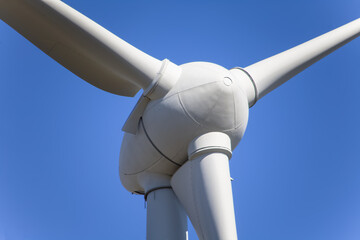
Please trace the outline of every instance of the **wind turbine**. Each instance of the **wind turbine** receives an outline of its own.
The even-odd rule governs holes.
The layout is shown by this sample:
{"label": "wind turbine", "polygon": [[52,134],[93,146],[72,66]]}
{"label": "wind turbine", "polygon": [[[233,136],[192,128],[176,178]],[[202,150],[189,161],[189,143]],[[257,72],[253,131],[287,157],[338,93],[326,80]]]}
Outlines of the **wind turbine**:
{"label": "wind turbine", "polygon": [[[147,112],[146,113],[146,109],[144,115],[142,112],[146,106],[144,108],[144,105],[146,105],[148,100],[145,98],[143,98],[143,101],[140,101],[137,108],[136,107],[133,115],[132,113],[133,118],[130,118],[130,119],[125,126],[126,126],[125,129],[130,132],[131,135],[127,135],[130,136],[127,138],[131,138],[133,136],[141,136],[142,133],[138,132],[137,131],[137,121],[141,121],[139,117],[139,116],[143,115],[144,122],[145,124],[146,117],[145,119]],[[255,101],[256,97],[251,97],[251,85],[252,87],[255,86],[250,84],[246,84],[243,86],[243,89],[247,89],[248,91],[245,90],[247,94],[248,102],[250,102],[250,105]],[[231,79],[234,77],[226,76],[225,75],[225,79],[221,82],[223,82],[225,86],[233,86],[234,82],[235,82],[234,79]],[[229,152],[230,149],[229,146],[224,146],[220,149],[222,153],[227,153],[223,156],[231,154]],[[238,75],[243,74],[242,70],[235,70],[237,69],[233,70],[234,74],[234,75]],[[166,67],[171,67],[172,65],[168,62],[165,61],[163,65],[161,66]],[[210,65],[204,64],[204,68],[201,63],[200,66],[201,64],[200,70],[196,70],[195,72],[201,71],[201,69],[205,68],[205,69]],[[155,102],[154,99],[148,104],[150,104],[148,107],[154,106],[156,100],[157,101],[161,101],[155,99]],[[217,141],[222,139],[221,134],[218,136],[219,135],[215,135],[215,141]],[[266,92],[268,88],[265,88],[265,90],[263,89],[258,92],[260,92],[259,96],[263,96],[262,95],[261,93]],[[175,76],[177,75],[178,69],[177,71],[175,66],[174,68],[175,70],[173,71]],[[225,144],[229,144],[228,140],[224,139],[223,138],[223,142],[225,142]],[[148,209],[151,211],[152,206],[149,202]],[[207,69],[211,71],[212,68],[217,68],[213,65],[211,65],[210,69]],[[220,93],[218,91],[214,91],[214,94],[212,95],[216,96],[216,93]],[[158,191],[160,191],[164,192],[165,191],[171,191],[162,189]],[[133,190],[141,193],[142,189],[138,190]],[[203,139],[200,138],[198,141],[200,141],[202,144]],[[166,186],[162,185],[158,187],[168,187],[170,186]],[[246,78],[248,76],[245,72],[246,76],[245,75],[242,77]],[[175,185],[176,185],[176,180],[177,179],[173,180]],[[197,96],[201,95],[198,93],[194,95]],[[149,183],[148,182],[145,176],[145,182]],[[226,108],[220,108],[220,110],[224,110]],[[101,86],[99,87],[106,88],[106,86],[105,86]],[[164,127],[163,125],[159,126],[159,127],[163,128]],[[236,76],[233,78],[243,78],[241,77],[236,77]],[[254,83],[251,80],[250,78],[250,83]],[[130,74],[130,75],[134,73],[132,72],[128,73]],[[157,230],[154,234],[158,234]],[[195,141],[194,145],[198,144]],[[191,68],[191,64],[190,67],[190,71],[192,71]],[[236,96],[239,98],[241,98],[241,96]],[[134,122],[136,122],[135,126],[134,128]],[[162,73],[162,71],[160,70],[159,73]],[[142,180],[135,180],[138,181],[144,181]],[[252,70],[250,70],[246,72],[250,72]],[[225,121],[221,121],[222,124]],[[216,143],[216,146],[218,146],[218,143]],[[164,68],[159,67],[161,68],[159,69],[164,69]],[[219,68],[220,69],[222,69],[220,71],[223,71],[223,69]],[[257,73],[252,73],[253,75]],[[166,74],[164,73],[165,75],[163,76],[166,76]],[[254,92],[252,93],[255,93],[255,91],[253,90]],[[245,101],[241,101],[239,102],[243,102]],[[191,103],[189,106],[191,107]],[[149,215],[151,216],[151,212]],[[321,46],[323,46],[322,43]],[[252,67],[248,68],[251,69],[251,68]],[[213,74],[210,75],[213,76]],[[172,78],[172,76],[169,77]],[[251,79],[254,80],[254,79],[256,78]],[[211,90],[212,89],[208,90],[211,91]],[[246,121],[246,120],[247,119],[243,120]],[[206,137],[205,141],[207,139]],[[123,151],[122,151],[123,153],[125,152]],[[126,158],[127,157],[123,158],[126,159]],[[150,188],[149,192],[151,190]],[[154,193],[153,190],[152,193]],[[233,234],[232,234],[233,236],[235,235]],[[178,77],[173,77],[176,78]],[[160,80],[162,79],[161,77]],[[95,85],[97,84],[96,82]],[[192,210],[187,210],[190,211]]]}

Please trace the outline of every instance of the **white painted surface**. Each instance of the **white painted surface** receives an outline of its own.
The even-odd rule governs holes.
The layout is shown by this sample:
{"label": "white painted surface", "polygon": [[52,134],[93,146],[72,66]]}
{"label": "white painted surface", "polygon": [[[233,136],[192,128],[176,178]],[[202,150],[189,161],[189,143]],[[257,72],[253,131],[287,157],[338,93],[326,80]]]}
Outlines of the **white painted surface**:
{"label": "white painted surface", "polygon": [[[227,135],[222,133],[212,132],[195,139],[189,146],[189,152],[195,154],[189,156],[190,160],[183,165],[174,175],[170,181],[175,193],[184,207],[198,235],[199,239],[210,240],[222,239],[231,240],[237,239],[231,182],[229,167],[229,160],[228,156],[231,155],[230,146],[231,148],[230,140]],[[223,150],[227,148],[227,153]]]}
{"label": "white painted surface", "polygon": [[360,19],[358,19],[320,36],[286,51],[246,67],[245,69],[251,76],[254,80],[258,91],[258,98],[262,98],[262,97],[316,62],[342,46],[354,39],[360,35]]}
{"label": "white painted surface", "polygon": [[187,240],[187,215],[182,206],[179,202],[172,189],[160,189],[152,192],[147,196],[147,240]]}
{"label": "white painted surface", "polygon": [[106,91],[117,94],[127,96],[134,96],[140,88],[146,89],[152,82],[161,67],[162,62],[142,52],[116,36],[77,11],[60,1],[56,0],[49,0],[45,1],[37,0],[0,0],[0,18],[25,37],[44,52],[68,69],[91,84]]}

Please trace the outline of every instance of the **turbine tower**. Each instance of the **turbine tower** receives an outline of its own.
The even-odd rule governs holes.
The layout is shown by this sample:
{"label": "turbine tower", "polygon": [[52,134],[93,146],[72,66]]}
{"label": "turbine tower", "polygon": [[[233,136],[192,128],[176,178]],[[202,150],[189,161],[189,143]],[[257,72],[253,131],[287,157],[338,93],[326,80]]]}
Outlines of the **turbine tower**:
{"label": "turbine tower", "polygon": [[249,110],[259,99],[319,60],[360,35],[360,18],[298,46],[244,68],[237,67],[226,69],[213,63],[203,62],[192,62],[178,66],[167,59],[159,60],[148,55],[119,38],[59,0],[0,0],[0,18],[48,55],[82,79],[103,90],[119,95],[133,97],[140,89],[144,91],[123,127],[125,133],[120,154],[119,170],[121,182],[129,192],[144,195],[147,205],[147,239],[187,239],[187,217],[188,215],[200,239],[237,239],[229,165],[232,152],[243,136],[247,125]]}

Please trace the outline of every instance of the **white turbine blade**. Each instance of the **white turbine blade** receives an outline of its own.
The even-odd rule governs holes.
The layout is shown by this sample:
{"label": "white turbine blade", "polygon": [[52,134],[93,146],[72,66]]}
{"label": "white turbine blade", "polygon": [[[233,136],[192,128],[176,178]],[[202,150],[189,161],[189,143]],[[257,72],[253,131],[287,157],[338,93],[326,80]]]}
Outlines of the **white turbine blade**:
{"label": "white turbine blade", "polygon": [[137,49],[119,38],[91,20],[62,2],[57,0],[0,0],[0,18],[14,29],[55,60],[78,76],[95,86],[111,93],[127,96],[132,96],[136,94],[140,88],[146,89],[151,83],[161,66],[161,62]]}
{"label": "white turbine blade", "polygon": [[225,154],[217,153],[215,154],[203,155],[193,160],[187,161],[175,174],[172,179],[171,185],[179,200],[184,207],[196,231],[199,238],[204,240],[217,239],[237,239],[235,219],[231,184],[231,180],[229,172],[229,159]]}
{"label": "white turbine blade", "polygon": [[256,63],[245,68],[245,70],[251,77],[256,87],[258,96],[255,96],[255,100],[259,99],[308,67],[337,49],[354,39],[360,35],[360,19],[351,22],[325,34],[311,40],[274,56]]}
{"label": "white turbine blade", "polygon": [[229,167],[229,158],[231,154],[231,146],[230,139],[226,134],[213,132],[199,137],[189,145],[188,154],[189,152],[189,160],[176,171],[171,180],[171,185],[180,202],[184,207],[197,233],[200,240],[215,240],[219,239],[236,240],[237,236],[230,174]]}

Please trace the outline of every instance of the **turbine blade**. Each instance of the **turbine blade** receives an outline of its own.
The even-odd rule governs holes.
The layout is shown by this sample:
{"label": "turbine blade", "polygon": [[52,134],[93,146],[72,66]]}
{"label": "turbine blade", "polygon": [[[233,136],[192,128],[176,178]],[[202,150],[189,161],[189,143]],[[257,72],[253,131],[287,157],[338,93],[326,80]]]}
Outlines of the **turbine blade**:
{"label": "turbine blade", "polygon": [[229,167],[229,159],[231,156],[231,144],[230,139],[226,134],[215,132],[210,132],[195,139],[190,144],[188,150],[189,160],[178,169],[172,177],[171,182],[172,188],[188,215],[200,239],[213,240],[218,239],[237,240],[237,235],[230,174]]}
{"label": "turbine blade", "polygon": [[150,85],[160,68],[162,63],[158,60],[146,54],[127,43],[91,20],[62,2],[57,0],[0,0],[0,18],[44,52],[72,72],[91,84],[99,88],[112,93],[127,96],[134,96],[140,88],[146,89]]}
{"label": "turbine blade", "polygon": [[255,100],[259,99],[291,78],[316,62],[342,46],[354,39],[360,35],[360,18],[351,22],[325,34],[311,40],[288,50],[249,66],[244,69],[251,77],[255,85],[258,94],[255,98]]}
{"label": "turbine blade", "polygon": [[230,239],[235,240],[237,237],[231,184],[231,180],[229,172],[229,160],[225,154],[218,153],[214,154],[204,155],[193,160],[187,161],[174,175],[171,181],[171,184],[176,195],[181,203],[184,207],[197,233],[199,239]]}

